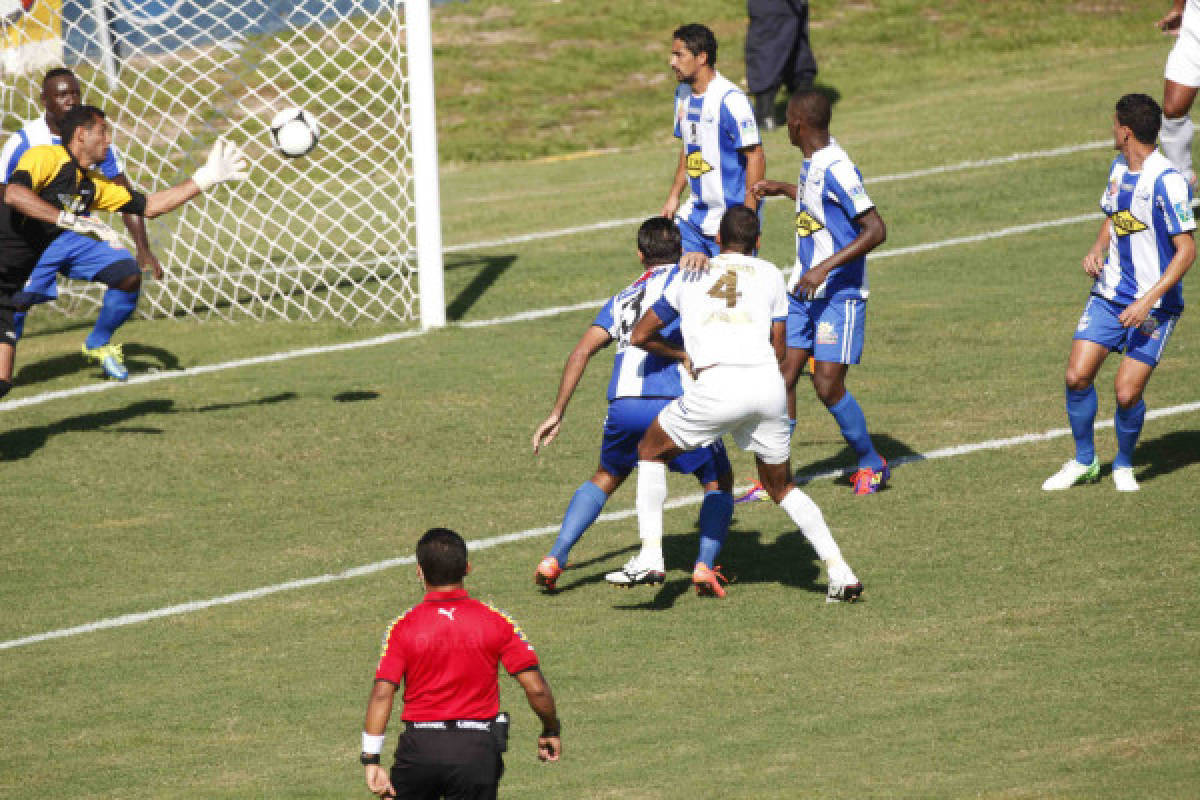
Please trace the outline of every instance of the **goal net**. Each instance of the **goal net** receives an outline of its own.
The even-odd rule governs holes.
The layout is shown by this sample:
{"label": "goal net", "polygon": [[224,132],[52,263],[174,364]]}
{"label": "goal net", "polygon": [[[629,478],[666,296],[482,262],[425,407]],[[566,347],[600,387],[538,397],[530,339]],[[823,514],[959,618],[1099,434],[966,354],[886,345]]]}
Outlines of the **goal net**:
{"label": "goal net", "polygon": [[[70,0],[8,0],[23,9],[8,16],[0,46],[4,47],[4,134],[42,113],[38,97],[46,69],[65,64],[78,74],[86,102],[106,110],[131,184],[148,193],[183,181],[201,166],[218,135],[242,145],[253,164],[251,179],[206,193],[178,211],[147,222],[151,245],[167,273],[161,281],[144,280],[140,312],[149,316],[359,321],[414,320],[428,326],[444,324],[428,0]],[[319,121],[320,143],[309,155],[289,160],[275,150],[267,127],[277,112],[293,107],[305,108]],[[63,281],[59,309],[88,312],[101,298],[97,286]]]}

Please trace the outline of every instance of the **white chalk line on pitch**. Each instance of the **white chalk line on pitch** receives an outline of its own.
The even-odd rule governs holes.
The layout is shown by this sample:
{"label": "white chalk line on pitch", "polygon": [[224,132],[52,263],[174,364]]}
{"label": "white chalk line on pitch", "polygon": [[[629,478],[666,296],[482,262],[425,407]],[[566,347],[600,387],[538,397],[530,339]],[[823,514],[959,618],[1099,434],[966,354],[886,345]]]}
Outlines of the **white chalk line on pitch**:
{"label": "white chalk line on pitch", "polygon": [[[340,571],[157,609],[108,618],[72,627],[59,629],[1,642],[0,650],[4,650],[126,626],[266,597],[274,594],[353,579],[396,567],[415,564],[415,556],[405,556],[380,561]],[[896,458],[890,463],[894,466],[938,459],[958,457],[983,451],[1003,449],[1070,436],[1070,428],[1055,428],[1047,431],[948,447]],[[476,551],[557,533],[560,527],[555,524],[467,542],[469,550]],[[1200,401],[1147,411],[1146,419],[1151,420],[1200,410]],[[837,478],[850,473],[850,468],[794,476],[797,484],[806,485],[817,480]],[[702,494],[693,494],[669,500],[664,507],[668,510],[698,505],[704,500]],[[620,521],[636,516],[636,510],[631,508],[601,514],[596,522]],[[1114,425],[1110,419],[1095,423],[1098,430],[1110,428]]]}
{"label": "white chalk line on pitch", "polygon": [[[428,330],[410,330],[349,342],[311,347],[183,369],[137,374],[122,382],[102,382],[0,402],[0,412],[38,405],[51,401],[152,383],[164,380],[190,377],[244,367],[280,362],[303,357],[367,348],[426,335]],[[1100,211],[1057,219],[1008,227],[992,231],[905,247],[886,249],[871,255],[872,260],[906,255],[1011,236],[1103,218]],[[448,323],[447,327],[471,329],[531,320],[600,307],[608,298],[603,298],[574,304],[526,311],[488,319]]]}
{"label": "white chalk line on pitch", "polygon": [[[1049,158],[1113,146],[1111,140],[1103,140],[983,159],[973,160],[868,178],[865,182],[868,186],[873,184],[893,182],[1013,163],[1032,159]],[[646,217],[636,217],[610,220],[546,231],[515,235],[492,240],[458,244],[444,247],[443,252],[454,253],[491,248],[618,228],[641,223]]]}

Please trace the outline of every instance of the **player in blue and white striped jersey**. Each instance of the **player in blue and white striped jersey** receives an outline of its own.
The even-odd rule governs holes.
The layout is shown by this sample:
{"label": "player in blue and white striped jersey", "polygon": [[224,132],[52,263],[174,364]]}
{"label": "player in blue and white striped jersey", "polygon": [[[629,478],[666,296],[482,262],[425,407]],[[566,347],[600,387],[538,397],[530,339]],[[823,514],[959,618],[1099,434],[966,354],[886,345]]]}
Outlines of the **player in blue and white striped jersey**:
{"label": "player in blue and white striped jersey", "polygon": [[874,448],[860,404],[844,385],[849,366],[860,362],[864,344],[868,283],[865,256],[886,239],[886,227],[863,185],[861,173],[830,134],[831,104],[825,93],[807,89],[792,95],[786,113],[791,144],[803,151],[805,158],[798,184],[762,180],[753,190],[764,196],[785,195],[796,201],[796,259],[789,286],[790,302],[787,330],[787,354],[781,368],[789,391],[789,413],[794,424],[796,417],[795,385],[810,354],[814,360],[812,382],[817,395],[835,419],[844,438],[857,454],[857,470],[852,477],[855,494],[872,494],[884,486],[891,474],[885,460]]}
{"label": "player in blue and white striped jersey", "polygon": [[[552,413],[537,427],[532,442],[535,455],[558,436],[566,409],[592,355],[615,341],[617,350],[607,393],[608,411],[604,426],[599,465],[594,475],[577,489],[567,509],[557,540],[535,571],[535,582],[553,591],[572,547],[596,519],[610,496],[617,490],[637,464],[637,445],[645,431],[668,402],[681,395],[691,379],[683,363],[651,354],[630,344],[629,337],[637,321],[663,292],[682,253],[680,232],[669,219],[654,216],[643,223],[638,232],[638,253],[646,272],[607,302],[567,358]],[[680,456],[669,465],[677,472],[694,474],[707,492],[700,510],[700,552],[697,560],[711,566],[724,541],[732,514],[732,471],[721,441]],[[638,564],[650,566],[626,572],[620,584],[661,583],[666,575],[661,546]],[[663,336],[682,348],[682,336],[677,324]]]}
{"label": "player in blue and white striped jersey", "polygon": [[[765,175],[765,158],[754,113],[744,93],[716,71],[717,41],[709,28],[698,24],[680,26],[674,33],[670,64],[679,83],[674,100],[674,136],[683,142],[676,173],[661,214],[675,220],[683,234],[683,252],[701,252],[711,257],[720,253],[715,238],[725,209],[737,205],[746,205],[757,211],[758,199],[749,189]],[[689,189],[689,198],[680,206],[680,198],[685,187]]]}
{"label": "player in blue and white striped jersey", "polygon": [[1077,325],[1066,371],[1066,408],[1075,444],[1075,457],[1044,482],[1043,490],[1059,490],[1099,479],[1100,469],[1092,438],[1098,402],[1094,381],[1109,352],[1124,353],[1114,381],[1117,405],[1114,418],[1118,450],[1112,473],[1116,490],[1138,491],[1131,460],[1147,411],[1142,395],[1183,310],[1182,278],[1195,260],[1195,221],[1191,205],[1191,192],[1187,180],[1156,147],[1162,111],[1154,100],[1145,94],[1127,94],[1117,101],[1113,125],[1114,147],[1117,151],[1100,205],[1105,217],[1096,240],[1082,262],[1085,273],[1095,279],[1085,309]]}
{"label": "player in blue and white striped jersey", "polygon": [[[133,214],[122,214],[124,223],[135,243],[137,274],[122,276],[119,285],[109,285],[95,327],[84,344],[84,356],[101,364],[109,377],[124,380],[127,374],[119,347],[108,344],[114,332],[134,311],[140,290],[141,270],[151,270],[156,279],[162,277],[162,267],[150,248],[143,217]],[[61,144],[59,125],[65,114],[81,103],[81,87],[73,72],[65,67],[49,70],[43,79],[41,97],[46,114],[28,122],[18,131],[10,136],[0,151],[0,185],[8,183],[22,156],[33,146]],[[57,297],[57,277],[59,273],[81,280],[95,280],[102,265],[83,263],[38,263],[26,286],[27,296],[35,303],[48,302]],[[115,147],[109,145],[104,160],[93,168],[129,191],[133,188],[124,174],[124,161]],[[0,380],[11,380],[15,344],[0,343]],[[13,314],[13,333],[18,339],[23,331],[26,312]]]}

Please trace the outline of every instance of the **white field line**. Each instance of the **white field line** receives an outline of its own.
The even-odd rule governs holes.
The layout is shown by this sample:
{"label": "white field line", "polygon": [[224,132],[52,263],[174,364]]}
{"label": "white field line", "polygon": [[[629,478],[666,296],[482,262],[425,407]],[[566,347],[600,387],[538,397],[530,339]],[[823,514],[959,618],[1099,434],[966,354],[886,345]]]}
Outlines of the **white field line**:
{"label": "white field line", "polygon": [[[149,611],[128,614],[0,642],[0,650],[7,650],[48,641],[137,624],[167,617],[197,612],[214,607],[258,599],[274,594],[353,579],[396,567],[414,564],[414,556],[404,556],[380,561],[336,572],[286,582],[198,601],[169,606]],[[1055,428],[1047,431],[954,446],[898,458],[891,463],[895,466],[929,460],[958,457],[983,451],[1003,449],[1061,438],[1070,434],[1070,428]],[[554,524],[468,542],[468,549],[476,551],[557,533],[559,526]],[[1200,401],[1148,411],[1147,420],[1200,411]],[[849,469],[795,476],[796,483],[803,485],[817,480],[836,478],[848,473]],[[675,509],[701,504],[703,497],[699,493],[668,500],[666,509]],[[636,516],[635,508],[603,513],[596,521],[607,522],[623,520]],[[1096,423],[1097,430],[1112,427],[1112,420]]]}
{"label": "white field line", "polygon": [[[238,368],[285,361],[297,358],[367,348],[425,335],[427,330],[411,330],[340,344],[311,347],[183,369],[133,375],[125,382],[102,382],[0,402],[0,412],[38,405],[51,401],[145,384],[163,380],[183,378]],[[998,230],[900,248],[887,249],[871,255],[872,259],[900,256],[1027,233],[1048,228],[1065,226],[1103,218],[1099,212],[1004,228]],[[473,329],[543,318],[602,306],[606,298],[573,304],[533,310],[488,319],[449,323],[448,327]]]}
{"label": "white field line", "polygon": [[[979,160],[973,160],[869,178],[866,183],[870,185],[989,167],[1042,158],[1049,158],[1113,146],[1109,140],[1090,142]],[[515,235],[492,240],[464,243],[444,247],[442,252],[453,253],[494,248],[498,247],[640,224],[647,217],[616,219],[546,231]]]}

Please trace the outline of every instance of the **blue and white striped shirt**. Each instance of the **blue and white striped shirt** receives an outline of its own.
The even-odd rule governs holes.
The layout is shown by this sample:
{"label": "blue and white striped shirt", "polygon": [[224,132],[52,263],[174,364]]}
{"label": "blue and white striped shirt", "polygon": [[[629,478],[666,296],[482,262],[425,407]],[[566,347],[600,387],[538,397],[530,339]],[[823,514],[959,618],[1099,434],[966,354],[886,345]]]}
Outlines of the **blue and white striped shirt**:
{"label": "blue and white striped shirt", "polygon": [[[663,265],[649,270],[633,283],[608,300],[592,324],[605,329],[618,344],[607,394],[608,402],[624,397],[677,397],[682,395],[685,386],[690,380],[679,362],[654,355],[630,344],[629,339],[635,324],[661,296],[673,277],[673,265]],[[663,328],[660,334],[675,346],[683,348],[683,338],[677,320]]]}

